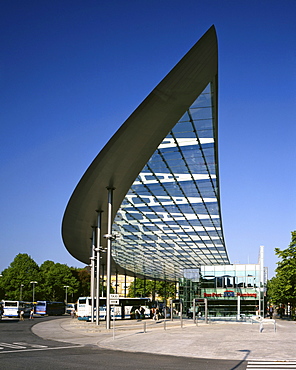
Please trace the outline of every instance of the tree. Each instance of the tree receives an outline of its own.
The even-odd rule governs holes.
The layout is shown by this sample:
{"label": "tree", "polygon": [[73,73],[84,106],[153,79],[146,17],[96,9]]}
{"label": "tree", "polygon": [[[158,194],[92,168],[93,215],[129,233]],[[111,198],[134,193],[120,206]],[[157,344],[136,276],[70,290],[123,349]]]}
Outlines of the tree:
{"label": "tree", "polygon": [[[27,254],[18,254],[8,268],[4,269],[2,273],[2,278],[0,279],[0,283],[2,290],[4,293],[3,299],[12,300],[23,300],[32,301],[32,295],[33,285],[29,282],[34,281],[40,282],[40,271],[39,267],[35,261]],[[38,284],[34,284],[34,289],[37,295],[38,289]]]}
{"label": "tree", "polygon": [[79,284],[78,290],[74,295],[73,293],[72,301],[75,302],[77,301],[78,297],[85,296],[89,296],[90,294],[90,273],[88,269],[89,268],[77,268],[71,267],[71,270],[72,274],[77,280]]}
{"label": "tree", "polygon": [[70,267],[65,264],[55,263],[52,261],[45,261],[40,267],[42,279],[41,285],[43,293],[43,300],[58,301],[64,301],[66,292],[64,287],[67,286],[67,293],[70,297],[73,294],[78,292],[79,284],[78,280],[73,275]]}
{"label": "tree", "polygon": [[292,307],[292,311],[294,311],[296,304],[296,231],[292,231],[292,240],[288,248],[281,251],[279,248],[275,248],[275,253],[281,260],[277,263],[278,267],[276,269],[276,276],[269,281],[268,286],[268,294],[273,303],[277,305],[282,304],[286,304],[290,303]]}
{"label": "tree", "polygon": [[152,297],[154,301],[157,294],[161,299],[174,298],[175,296],[175,287],[174,283],[170,282],[162,281],[155,281],[147,280],[136,278],[135,281],[130,284],[128,296],[131,297]]}

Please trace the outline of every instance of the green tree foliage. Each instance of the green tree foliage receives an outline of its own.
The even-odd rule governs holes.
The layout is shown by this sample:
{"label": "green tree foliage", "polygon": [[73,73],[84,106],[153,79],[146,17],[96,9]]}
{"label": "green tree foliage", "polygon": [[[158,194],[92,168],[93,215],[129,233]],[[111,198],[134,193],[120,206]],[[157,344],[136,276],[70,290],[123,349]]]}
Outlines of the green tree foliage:
{"label": "green tree foliage", "polygon": [[155,300],[156,294],[160,299],[171,298],[175,298],[175,284],[170,282],[162,281],[155,281],[147,280],[136,278],[135,281],[130,284],[128,296],[131,297],[152,297],[152,300]]}
{"label": "green tree foliage", "polygon": [[78,291],[71,296],[71,300],[72,302],[76,302],[78,298],[78,297],[85,296],[89,296],[90,294],[90,272],[88,268],[77,268],[71,267],[71,271],[73,275],[77,280],[79,282]]}
{"label": "green tree foliage", "polygon": [[290,303],[295,310],[296,304],[296,231],[292,231],[292,240],[289,247],[281,251],[279,248],[275,248],[275,253],[281,260],[277,263],[278,267],[276,269],[276,276],[268,282],[268,295],[272,302],[277,305],[282,304],[286,304]]}
{"label": "green tree foliage", "polygon": [[56,263],[50,261],[46,261],[40,266],[40,270],[42,275],[42,280],[41,284],[43,293],[43,299],[53,301],[64,301],[66,298],[66,290],[65,286],[68,286],[67,291],[67,295],[70,297],[72,293],[76,293],[79,287],[79,283],[77,279],[72,274],[71,268],[64,264]]}
{"label": "green tree foliage", "polygon": [[56,263],[52,261],[46,261],[39,267],[37,263],[27,254],[18,254],[8,268],[2,271],[0,281],[0,299],[13,300],[21,300],[32,301],[33,297],[33,287],[32,280],[37,282],[34,286],[34,300],[64,301],[66,297],[66,290],[65,286],[68,286],[67,291],[67,302],[71,301],[75,302],[80,295],[89,295],[90,276],[86,269],[81,269],[71,268],[64,264]]}
{"label": "green tree foliage", "polygon": [[[40,281],[40,271],[39,267],[35,261],[27,254],[18,254],[8,268],[4,269],[2,273],[2,278],[0,279],[0,283],[2,290],[3,299],[14,300],[18,300],[21,298],[28,301],[32,300],[32,291],[33,287],[31,281]],[[37,284],[34,288],[37,294]]]}

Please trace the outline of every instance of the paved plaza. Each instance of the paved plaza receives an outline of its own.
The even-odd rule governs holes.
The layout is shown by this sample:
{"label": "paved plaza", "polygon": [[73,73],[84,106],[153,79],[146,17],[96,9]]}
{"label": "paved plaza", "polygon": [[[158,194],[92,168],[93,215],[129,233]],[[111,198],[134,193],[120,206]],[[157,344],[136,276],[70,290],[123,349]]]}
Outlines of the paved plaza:
{"label": "paved plaza", "polygon": [[207,324],[200,320],[197,325],[191,320],[183,320],[183,326],[179,320],[165,322],[161,320],[157,322],[151,320],[134,321],[136,320],[116,321],[114,329],[106,330],[104,321],[98,326],[94,323],[88,323],[66,317],[59,319],[37,323],[32,329],[35,334],[43,338],[76,344],[87,345],[93,345],[108,349],[136,352],[145,352],[157,354],[214,359],[283,361],[296,360],[296,325],[295,321],[276,320],[276,331],[272,322],[266,321],[261,328],[259,322],[243,322],[211,321]]}

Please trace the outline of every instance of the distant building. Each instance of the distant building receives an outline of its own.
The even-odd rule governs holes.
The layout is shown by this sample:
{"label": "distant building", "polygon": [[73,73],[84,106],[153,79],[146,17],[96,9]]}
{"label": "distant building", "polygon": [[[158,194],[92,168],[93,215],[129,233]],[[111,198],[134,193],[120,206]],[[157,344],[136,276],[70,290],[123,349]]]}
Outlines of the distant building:
{"label": "distant building", "polygon": [[263,264],[264,256],[264,249],[261,245],[257,264],[234,264],[222,265],[202,266],[197,270],[189,270],[185,271],[184,276],[180,283],[180,297],[185,303],[186,307],[193,307],[193,299],[200,298],[196,306],[204,307],[202,300],[207,298],[208,313],[210,317],[221,317],[225,318],[239,316],[263,315],[266,302],[264,300],[267,278],[267,274]]}

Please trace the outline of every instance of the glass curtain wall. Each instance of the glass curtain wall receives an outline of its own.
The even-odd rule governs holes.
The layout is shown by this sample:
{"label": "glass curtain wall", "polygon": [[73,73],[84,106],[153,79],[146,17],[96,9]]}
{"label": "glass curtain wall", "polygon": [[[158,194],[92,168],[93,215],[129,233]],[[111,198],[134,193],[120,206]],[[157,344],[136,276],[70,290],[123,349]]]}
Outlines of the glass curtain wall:
{"label": "glass curtain wall", "polygon": [[200,278],[198,281],[191,278],[186,273],[184,278],[180,280],[180,297],[184,303],[184,312],[190,316],[193,304],[193,299],[198,298],[203,299],[207,299],[208,303],[208,313],[210,317],[237,317],[238,315],[242,317],[260,314],[264,314],[264,300],[262,295],[264,283],[262,280],[262,268],[260,264],[246,264],[201,266],[200,270]]}
{"label": "glass curtain wall", "polygon": [[162,142],[138,176],[126,196],[115,218],[113,230],[119,236],[113,243],[112,254],[116,262],[128,270],[154,278],[176,280],[183,276],[183,268],[196,268],[202,265],[229,263],[223,236],[220,214],[216,144],[217,133],[214,132],[213,97],[210,83],[203,92],[189,108]]}

